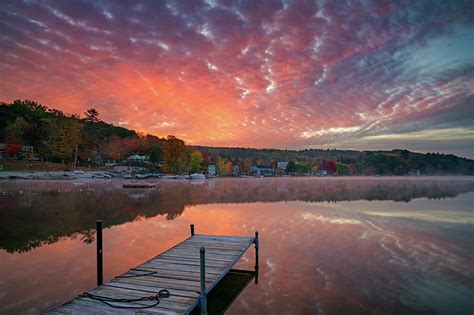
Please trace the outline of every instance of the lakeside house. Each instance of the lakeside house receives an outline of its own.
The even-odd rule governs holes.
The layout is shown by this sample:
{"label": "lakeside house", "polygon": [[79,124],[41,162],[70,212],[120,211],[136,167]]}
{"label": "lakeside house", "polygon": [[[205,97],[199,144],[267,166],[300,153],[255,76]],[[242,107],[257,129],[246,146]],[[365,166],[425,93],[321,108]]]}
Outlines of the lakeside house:
{"label": "lakeside house", "polygon": [[125,160],[133,162],[139,162],[150,163],[149,161],[149,157],[148,155],[144,155],[134,154],[130,156]]}
{"label": "lakeside house", "polygon": [[23,145],[21,147],[21,151],[16,154],[13,156],[9,155],[6,150],[6,144],[4,143],[0,143],[0,158],[6,158],[10,157],[17,158],[23,158],[30,159],[34,157],[34,148],[33,146]]}
{"label": "lakeside house", "polygon": [[286,174],[286,169],[289,162],[283,161],[279,161],[281,162],[277,162],[276,168],[275,171],[276,175],[281,175],[279,176]]}
{"label": "lakeside house", "polygon": [[237,164],[233,166],[233,176],[239,176],[240,174],[240,168],[238,164]]}
{"label": "lakeside house", "polygon": [[208,175],[213,176],[217,175],[216,174],[216,165],[214,164],[209,164],[208,167]]}
{"label": "lakeside house", "polygon": [[253,165],[251,168],[251,173],[255,175],[262,176],[274,176],[274,172],[272,167],[270,166],[259,166]]}
{"label": "lakeside house", "polygon": [[122,163],[123,164],[113,166],[114,173],[115,172],[132,174],[130,173],[138,173],[149,172],[151,169],[151,165],[147,163],[138,161],[128,160]]}

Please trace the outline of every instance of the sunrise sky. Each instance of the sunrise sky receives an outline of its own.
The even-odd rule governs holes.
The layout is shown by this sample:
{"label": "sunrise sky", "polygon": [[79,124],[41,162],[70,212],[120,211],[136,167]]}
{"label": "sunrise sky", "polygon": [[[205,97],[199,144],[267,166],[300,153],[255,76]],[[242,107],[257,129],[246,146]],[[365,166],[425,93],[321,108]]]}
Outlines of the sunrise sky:
{"label": "sunrise sky", "polygon": [[0,3],[0,101],[10,102],[16,99],[30,99],[71,114],[79,114],[92,106],[99,111],[103,120],[126,127],[162,136],[173,134],[195,145],[291,148],[324,148],[383,149],[404,148],[416,151],[446,152],[474,158],[474,1],[362,1],[308,1],[212,0],[204,1],[178,0],[137,2],[127,1],[4,1]]}

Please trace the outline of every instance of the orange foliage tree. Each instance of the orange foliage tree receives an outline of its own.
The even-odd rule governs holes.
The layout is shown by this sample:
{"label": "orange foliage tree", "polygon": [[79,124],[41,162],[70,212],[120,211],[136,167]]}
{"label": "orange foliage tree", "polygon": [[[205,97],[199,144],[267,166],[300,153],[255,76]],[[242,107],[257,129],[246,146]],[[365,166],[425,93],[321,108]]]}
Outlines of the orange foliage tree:
{"label": "orange foliage tree", "polygon": [[15,155],[21,151],[22,147],[22,145],[20,139],[14,133],[10,133],[5,139],[6,149],[7,154],[14,156]]}

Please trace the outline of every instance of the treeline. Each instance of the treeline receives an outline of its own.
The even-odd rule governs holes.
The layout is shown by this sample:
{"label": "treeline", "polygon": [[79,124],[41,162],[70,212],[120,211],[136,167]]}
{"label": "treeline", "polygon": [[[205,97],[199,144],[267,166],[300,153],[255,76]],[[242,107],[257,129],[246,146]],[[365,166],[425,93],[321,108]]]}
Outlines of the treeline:
{"label": "treeline", "polygon": [[48,161],[64,163],[70,165],[77,160],[78,165],[86,166],[96,164],[101,164],[105,161],[121,161],[133,153],[148,155],[152,163],[159,163],[165,171],[177,172],[187,167],[187,155],[184,142],[173,136],[162,138],[151,135],[140,134],[135,131],[113,125],[100,120],[98,112],[92,108],[86,111],[83,116],[65,114],[61,111],[27,100],[17,100],[11,103],[0,103],[0,142],[5,143],[7,153],[12,156],[16,156],[22,150],[22,146],[33,146],[35,157]]}
{"label": "treeline", "polygon": [[322,171],[326,171],[328,175],[410,175],[474,175],[474,160],[458,157],[451,154],[429,153],[425,154],[412,152],[405,150],[377,151],[365,151],[329,149],[325,150],[319,149],[291,150],[213,147],[195,146],[191,149],[209,153],[208,155],[232,162],[240,166],[240,172],[248,173],[251,165],[258,165],[273,168],[276,173],[283,171],[278,168],[278,162],[288,162],[283,172],[289,174],[305,174],[312,175],[321,174]]}
{"label": "treeline", "polygon": [[[18,100],[9,104],[0,102],[0,142],[5,143],[7,153],[14,157],[21,150],[23,145],[34,146],[34,156],[46,161],[61,162],[70,165],[76,160],[79,166],[101,165],[105,162],[111,161],[120,162],[132,154],[146,155],[156,171],[169,172],[177,174],[207,170],[208,165],[215,164],[218,175],[245,174],[252,174],[252,166],[265,166],[273,169],[275,174],[303,174],[314,175],[324,173],[331,175],[451,175],[474,175],[474,160],[458,157],[451,154],[428,153],[424,154],[416,153],[405,150],[379,151],[331,150],[312,149],[300,150],[291,150],[186,146],[182,140],[172,136],[162,138],[152,135],[141,134],[135,131],[112,125],[101,120],[97,111],[92,108],[84,112],[83,116],[69,115],[28,100]],[[284,169],[277,162],[288,162]]]}

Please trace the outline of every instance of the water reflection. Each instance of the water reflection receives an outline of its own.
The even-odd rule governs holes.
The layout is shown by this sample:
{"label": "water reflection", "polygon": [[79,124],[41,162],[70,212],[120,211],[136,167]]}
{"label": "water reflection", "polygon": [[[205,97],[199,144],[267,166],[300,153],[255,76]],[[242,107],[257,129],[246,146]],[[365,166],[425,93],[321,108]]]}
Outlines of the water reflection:
{"label": "water reflection", "polygon": [[133,221],[141,217],[147,218],[162,215],[171,220],[181,215],[186,206],[193,205],[219,203],[272,202],[282,201],[335,202],[361,200],[391,200],[407,202],[415,198],[453,198],[459,194],[474,190],[474,181],[467,179],[431,178],[425,180],[398,178],[351,178],[343,179],[327,178],[323,179],[313,178],[280,178],[276,179],[228,179],[210,180],[196,184],[194,181],[156,181],[158,188],[150,190],[122,189],[122,180],[90,181],[86,182],[80,181],[18,181],[0,182],[0,247],[9,252],[23,252],[43,245],[55,242],[62,237],[79,237],[88,244],[94,240],[94,221],[101,218],[108,227]]}
{"label": "water reflection", "polygon": [[[0,252],[0,313],[37,313],[55,306],[95,285],[95,247],[87,243],[94,238],[92,231],[96,218],[101,218],[110,227],[104,231],[104,278],[108,279],[137,265],[188,237],[190,223],[196,224],[196,233],[232,235],[253,235],[255,230],[260,231],[260,264],[258,285],[250,284],[228,310],[228,314],[328,314],[445,313],[470,314],[474,308],[474,244],[474,223],[473,218],[474,180],[469,178],[417,179],[377,178],[335,179],[259,179],[213,180],[197,185],[184,181],[160,181],[156,190],[123,190],[119,181],[74,183],[68,182],[0,182],[0,246],[6,250]],[[254,251],[250,250],[235,268],[252,270],[255,262]]]}

